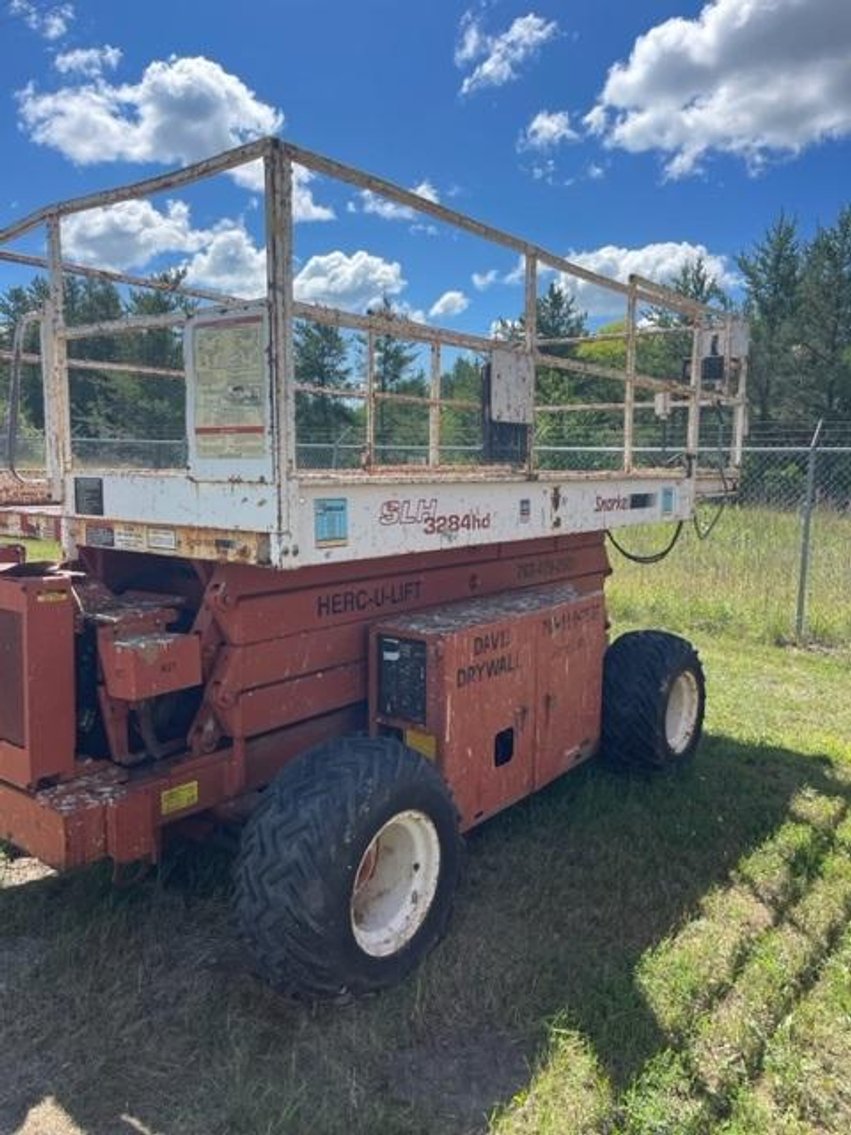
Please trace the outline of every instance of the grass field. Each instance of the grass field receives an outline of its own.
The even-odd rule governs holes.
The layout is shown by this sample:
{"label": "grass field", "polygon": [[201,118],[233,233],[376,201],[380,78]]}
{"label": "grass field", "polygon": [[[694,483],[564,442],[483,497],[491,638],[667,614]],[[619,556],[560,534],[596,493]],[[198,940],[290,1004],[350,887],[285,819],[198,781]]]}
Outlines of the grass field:
{"label": "grass field", "polygon": [[228,916],[228,851],[174,846],[158,876],[126,891],[114,891],[100,868],[62,878],[45,877],[28,861],[7,861],[0,891],[0,1135],[127,1135],[150,1132],[166,1135],[452,1135],[489,1131],[496,1135],[846,1135],[851,1128],[851,687],[849,541],[838,526],[833,564],[813,596],[813,624],[823,645],[809,650],[772,645],[787,633],[793,605],[781,628],[780,545],[770,548],[764,517],[751,535],[741,533],[731,512],[706,545],[682,544],[661,568],[617,565],[610,598],[615,630],[654,624],[689,630],[704,658],[709,684],[707,735],[694,762],[671,777],[624,776],[590,765],[474,832],[450,934],[411,981],[379,997],[353,1004],[309,1006],[286,1001],[255,982]]}
{"label": "grass field", "polygon": [[[682,538],[661,568],[635,566],[613,553],[612,560],[617,570],[613,595],[615,614],[628,621],[668,626],[695,635],[702,631],[748,635],[755,640],[773,643],[789,642],[794,630],[800,557],[801,521],[797,512],[750,507],[728,507],[706,541],[699,542],[691,525],[685,527]],[[812,642],[834,647],[851,645],[851,515],[820,507],[813,512],[807,614],[808,635]],[[670,534],[667,529],[617,534],[628,550],[645,551],[665,546]],[[712,510],[709,506],[705,521],[711,520]]]}

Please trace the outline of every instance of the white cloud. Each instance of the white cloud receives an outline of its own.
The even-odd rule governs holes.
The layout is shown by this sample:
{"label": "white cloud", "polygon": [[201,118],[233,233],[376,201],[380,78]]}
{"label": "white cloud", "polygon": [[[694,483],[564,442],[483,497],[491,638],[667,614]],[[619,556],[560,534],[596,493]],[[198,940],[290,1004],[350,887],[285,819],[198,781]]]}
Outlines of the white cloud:
{"label": "white cloud", "polygon": [[[171,199],[161,211],[148,201],[132,201],[68,216],[63,225],[63,248],[69,259],[116,270],[149,269],[158,256],[172,256],[172,265],[187,269],[187,283],[210,288],[249,299],[266,293],[266,248],[257,245],[241,220],[222,219],[210,228],[194,228],[187,203]],[[293,280],[297,299],[359,311],[381,304],[382,296],[396,297],[407,287],[400,264],[360,250],[350,256],[339,250],[311,257]],[[425,315],[402,304],[398,309],[412,318],[425,321]]]}
{"label": "white cloud", "polygon": [[[368,189],[359,192],[360,206],[353,202],[349,202],[347,208],[348,212],[356,212],[360,209],[363,213],[378,216],[386,220],[414,220],[418,214],[414,208],[392,201]],[[426,178],[418,185],[411,188],[411,192],[433,203],[439,203],[438,191]]]}
{"label": "white cloud", "polygon": [[569,114],[566,110],[551,112],[543,110],[535,115],[518,139],[518,149],[546,150],[551,149],[563,142],[572,142],[579,140],[579,135],[571,128]]}
{"label": "white cloud", "polygon": [[69,3],[64,3],[50,7],[27,0],[10,0],[9,7],[10,14],[22,18],[28,27],[49,41],[54,41],[64,36],[75,17],[74,7]]}
{"label": "white cloud", "polygon": [[[333,207],[322,205],[315,201],[310,183],[317,180],[317,176],[313,171],[294,163],[292,167],[292,204],[294,221],[301,222],[334,220],[336,215]],[[229,172],[237,184],[255,193],[263,193],[265,185],[265,174],[262,159],[238,167]]]}
{"label": "white cloud", "polygon": [[225,222],[211,233],[205,247],[194,255],[186,265],[187,271],[186,280],[188,284],[210,287],[225,293],[253,299],[266,294],[266,248],[257,247],[249,234],[240,223]]}
{"label": "white cloud", "polygon": [[133,200],[68,216],[63,223],[63,249],[70,259],[91,265],[118,270],[144,267],[157,255],[172,252],[182,253],[197,252],[210,240],[210,232],[193,229],[188,204],[178,200],[168,201],[163,212],[146,200]]}
{"label": "white cloud", "polygon": [[123,55],[121,49],[108,45],[100,47],[74,49],[56,55],[53,61],[54,66],[61,74],[78,74],[86,77],[93,78],[101,76],[104,70],[115,70]]}
{"label": "white cloud", "polygon": [[383,296],[396,296],[406,287],[400,263],[387,261],[361,249],[350,256],[339,250],[325,254],[312,256],[298,273],[294,282],[295,296],[302,301],[337,306],[348,310],[361,311],[380,304]]}
{"label": "white cloud", "polygon": [[314,200],[309,184],[316,179],[316,174],[302,166],[293,165],[293,216],[295,221],[305,222],[310,221],[326,221],[335,219],[335,211],[329,206],[322,205]]}
{"label": "white cloud", "polygon": [[548,21],[533,13],[514,19],[506,31],[498,35],[487,34],[483,30],[478,16],[467,10],[462,18],[459,29],[459,36],[455,51],[455,63],[461,68],[476,62],[475,67],[463,80],[459,93],[465,95],[489,86],[501,86],[518,78],[520,67],[534,57],[542,46],[557,34],[558,26],[555,21]]}
{"label": "white cloud", "polygon": [[67,87],[52,93],[39,94],[31,84],[18,94],[21,122],[36,142],[50,146],[79,164],[119,160],[133,162],[188,163],[264,135],[277,132],[283,124],[283,113],[258,99],[239,78],[227,72],[217,63],[203,57],[185,57],[149,63],[138,84],[113,85],[105,82]]}
{"label": "white cloud", "polygon": [[[631,274],[637,274],[660,283],[667,283],[676,276],[684,265],[692,262],[701,257],[708,272],[722,288],[736,287],[737,277],[729,268],[725,257],[710,253],[704,245],[669,241],[649,244],[638,248],[628,248],[610,245],[587,251],[568,254],[568,259],[582,267],[625,283]],[[562,274],[558,284],[575,297],[580,307],[596,317],[623,316],[625,309],[626,297]]]}
{"label": "white cloud", "polygon": [[483,32],[478,18],[472,10],[467,10],[462,16],[459,26],[458,38],[454,54],[454,59],[456,66],[461,67],[468,63],[473,61],[488,50],[488,39]]}
{"label": "white cloud", "polygon": [[[35,142],[52,147],[80,165],[111,161],[169,164],[188,164],[265,135],[278,133],[285,119],[281,111],[261,101],[238,77],[224,70],[217,62],[203,57],[177,57],[148,64],[138,84],[112,84],[101,79],[69,85],[51,93],[40,93],[32,83],[17,93],[20,123]],[[294,213],[297,220],[327,220],[335,216],[332,209],[314,202],[309,184],[313,175],[297,166],[294,171]],[[263,188],[263,166],[259,161],[232,171],[235,181],[254,191]]]}
{"label": "white cloud", "polygon": [[658,150],[667,156],[666,175],[674,179],[700,171],[702,160],[713,150],[743,157],[753,171],[774,155],[796,154],[810,144],[851,134],[851,6],[847,0],[711,0],[695,19],[673,18],[657,25],[636,40],[628,60],[612,66],[596,105],[584,119],[590,131],[600,136],[607,146],[637,152]]}
{"label": "white cloud", "polygon": [[[414,211],[409,207],[387,199],[367,189],[360,192],[361,203],[360,209],[363,213],[377,216],[386,220],[408,220],[414,217]],[[355,205],[352,211],[358,211]]]}
{"label": "white cloud", "polygon": [[470,300],[464,293],[458,290],[448,290],[438,298],[429,310],[429,316],[433,318],[452,317],[460,314],[469,307]]}
{"label": "white cloud", "polygon": [[69,216],[63,224],[63,248],[69,259],[114,270],[148,270],[159,255],[171,257],[171,266],[186,268],[188,284],[206,286],[227,293],[251,298],[264,294],[266,289],[265,248],[257,247],[241,221],[222,219],[209,229],[193,228],[189,207],[184,201],[170,200],[161,211],[149,202],[140,200],[126,202]]}
{"label": "white cloud", "polygon": [[482,273],[472,273],[472,282],[477,290],[482,291],[486,290],[499,280],[500,274],[497,269],[491,269]]}
{"label": "white cloud", "polygon": [[[565,258],[598,274],[626,283],[632,273],[662,283],[670,282],[684,266],[701,257],[708,272],[723,289],[736,288],[740,279],[727,263],[726,257],[710,253],[705,246],[684,241],[668,241],[632,248],[610,245],[591,250],[566,253]],[[546,265],[538,264],[539,283],[555,275],[557,285],[575,297],[580,308],[597,317],[615,317],[624,315],[626,301],[623,295],[582,281],[570,275],[558,273]],[[474,285],[482,290],[496,283],[515,286],[523,283],[525,276],[524,259],[521,255],[513,268],[503,274],[495,269],[473,276]]]}
{"label": "white cloud", "polygon": [[[230,294],[251,298],[266,293],[266,248],[259,246],[240,220],[223,219],[209,229],[193,227],[187,203],[174,199],[161,211],[147,201],[133,201],[70,216],[63,225],[64,250],[70,259],[116,270],[147,269],[158,256],[182,256],[175,264],[186,269],[188,284],[208,287]],[[339,250],[310,258],[293,281],[297,298],[359,311],[380,303],[383,295],[396,296],[407,286],[400,265],[360,250],[349,256]],[[424,319],[423,313],[413,313],[411,317]]]}

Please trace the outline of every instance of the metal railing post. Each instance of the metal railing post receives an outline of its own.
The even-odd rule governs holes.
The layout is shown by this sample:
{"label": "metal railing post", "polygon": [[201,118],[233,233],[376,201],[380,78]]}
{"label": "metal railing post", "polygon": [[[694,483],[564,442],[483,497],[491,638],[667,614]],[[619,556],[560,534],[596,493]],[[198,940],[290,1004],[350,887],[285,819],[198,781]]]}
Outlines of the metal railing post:
{"label": "metal railing post", "polygon": [[435,342],[431,344],[430,359],[430,390],[429,423],[429,453],[428,460],[430,465],[437,466],[440,462],[441,411],[440,407],[441,387],[441,355],[439,343]]}
{"label": "metal railing post", "polygon": [[625,373],[623,435],[623,470],[628,473],[632,472],[634,456],[634,426],[635,382],[637,358],[636,324],[637,314],[637,289],[634,279],[630,276],[627,309],[626,366]]}
{"label": "metal railing post", "polygon": [[271,410],[275,443],[274,464],[280,484],[280,529],[285,534],[291,533],[290,500],[284,487],[294,470],[296,462],[296,435],[293,351],[293,271],[292,174],[291,163],[280,144],[270,145],[264,160],[265,171],[267,298],[269,314],[269,364],[271,383]]}
{"label": "metal railing post", "polygon": [[376,337],[374,330],[369,329],[367,333],[366,378],[366,444],[363,465],[369,467],[376,463],[376,401],[375,397]]}
{"label": "metal railing post", "polygon": [[801,551],[798,588],[795,631],[796,639],[800,641],[804,635],[806,624],[806,610],[810,560],[811,522],[814,503],[817,450],[823,422],[820,418],[813,435],[808,453],[806,487],[802,518]]}
{"label": "metal railing post", "polygon": [[[528,249],[525,254],[524,272],[525,276],[524,299],[524,347],[534,359],[537,347],[537,328],[538,274],[537,257]],[[535,437],[535,414],[533,409],[526,433],[526,445],[525,464],[527,472],[531,473],[534,463]],[[532,382],[532,398],[534,406],[537,385],[537,367]]]}
{"label": "metal railing post", "polygon": [[64,497],[64,479],[71,467],[71,422],[64,312],[64,283],[61,247],[61,220],[57,213],[48,218],[47,225],[49,272],[49,299],[45,306],[45,318],[42,322],[42,337],[43,381],[45,397],[44,407],[47,469],[53,501],[62,501]]}

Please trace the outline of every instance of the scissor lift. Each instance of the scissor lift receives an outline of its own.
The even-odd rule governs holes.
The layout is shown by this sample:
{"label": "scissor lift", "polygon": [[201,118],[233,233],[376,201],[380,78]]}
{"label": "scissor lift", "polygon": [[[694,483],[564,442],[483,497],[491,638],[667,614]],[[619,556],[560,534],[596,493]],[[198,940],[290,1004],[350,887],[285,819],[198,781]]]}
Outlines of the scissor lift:
{"label": "scissor lift", "polygon": [[[0,259],[46,270],[49,298],[21,322],[11,350],[8,449],[0,530],[10,536],[59,533],[65,551],[62,565],[0,564],[0,834],[57,867],[157,859],[165,827],[262,800],[247,826],[237,874],[239,909],[261,964],[274,982],[319,993],[376,987],[400,976],[428,947],[445,924],[457,863],[455,836],[594,753],[604,733],[627,754],[650,763],[688,756],[699,738],[704,685],[695,654],[681,640],[659,635],[609,648],[666,688],[658,735],[630,742],[623,719],[604,723],[604,534],[610,528],[691,518],[700,499],[735,492],[744,431],[747,331],[741,321],[643,279],[611,281],[536,246],[384,181],[271,137],[164,176],[47,207],[0,232]],[[506,339],[451,330],[384,310],[362,313],[306,303],[293,293],[293,166],[344,182],[520,256],[525,283],[523,319]],[[62,254],[62,225],[71,216],[180,188],[255,161],[265,168],[267,291],[261,299],[180,286],[192,310],[69,326],[64,318],[63,281],[70,273],[138,287],[174,289],[174,283],[68,262]],[[69,372],[119,373],[133,367],[125,360],[69,358],[70,342],[182,328],[184,368],[135,367],[136,372],[185,381],[186,458],[172,469],[81,462],[72,438]],[[545,342],[536,333],[540,275],[545,269],[623,297],[624,331]],[[300,321],[360,337],[364,373],[341,388],[296,380],[293,327]],[[577,419],[618,424],[617,468],[572,469],[546,445],[544,423]],[[46,469],[22,476],[15,456],[21,367],[41,366],[45,397]],[[345,461],[301,436],[298,403],[344,398],[359,431]],[[417,344],[429,360],[421,389],[402,393],[381,383],[375,358],[387,338]],[[680,372],[664,377],[638,369],[644,339],[687,334],[691,349]],[[663,463],[648,466],[635,440],[646,421],[679,418],[682,433]],[[388,445],[382,424],[390,406],[421,417],[420,443],[406,450]],[[474,356],[481,385],[461,396],[445,384],[445,353]],[[701,416],[711,410],[727,423],[726,441],[707,467],[700,462]],[[591,362],[574,349],[597,338],[621,340],[623,364]],[[461,457],[445,443],[452,414],[475,424]],[[544,398],[541,375],[565,375],[563,401]],[[44,256],[15,248],[40,228],[47,234]],[[27,355],[23,333],[34,322],[41,328],[41,350]],[[316,869],[320,898],[305,892],[304,872]],[[448,705],[467,719],[461,732],[447,720]],[[458,662],[435,686],[446,651]],[[487,702],[478,752],[475,715]],[[648,325],[647,307],[668,315]]]}

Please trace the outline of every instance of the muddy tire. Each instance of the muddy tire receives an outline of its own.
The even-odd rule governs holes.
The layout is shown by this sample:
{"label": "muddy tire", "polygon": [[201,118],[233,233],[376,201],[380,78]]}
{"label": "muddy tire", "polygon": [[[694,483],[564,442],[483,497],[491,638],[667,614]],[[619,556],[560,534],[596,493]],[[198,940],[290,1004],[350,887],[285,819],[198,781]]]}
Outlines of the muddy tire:
{"label": "muddy tire", "polygon": [[641,631],[622,635],[608,649],[604,659],[602,753],[607,761],[615,765],[663,770],[687,761],[695,751],[701,736],[705,705],[705,677],[696,650],[686,639],[660,631]]}
{"label": "muddy tire", "polygon": [[393,739],[356,737],[337,739],[300,756],[278,774],[244,828],[235,875],[235,905],[240,926],[250,944],[259,974],[278,989],[314,998],[366,993],[397,982],[410,972],[441,937],[447,925],[460,867],[460,840],[455,809],[448,788],[432,763]]}

